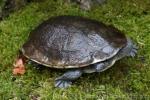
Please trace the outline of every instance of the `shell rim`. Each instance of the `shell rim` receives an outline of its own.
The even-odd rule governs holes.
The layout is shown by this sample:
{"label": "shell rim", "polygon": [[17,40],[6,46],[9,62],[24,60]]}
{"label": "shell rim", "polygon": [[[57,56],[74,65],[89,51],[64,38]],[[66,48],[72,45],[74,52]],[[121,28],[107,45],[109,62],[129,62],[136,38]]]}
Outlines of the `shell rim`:
{"label": "shell rim", "polygon": [[101,59],[97,59],[93,58],[93,61],[91,63],[85,64],[81,66],[82,65],[78,66],[68,66],[62,67],[55,65],[51,65],[44,63],[41,62],[37,60],[31,58],[25,54],[25,49],[24,51],[23,46],[20,51],[21,51],[24,56],[28,59],[34,62],[47,67],[61,69],[65,69],[78,68],[82,68],[90,65],[95,64],[99,62],[101,62],[109,59],[115,56],[123,47],[122,48],[118,48],[112,55],[106,58]]}

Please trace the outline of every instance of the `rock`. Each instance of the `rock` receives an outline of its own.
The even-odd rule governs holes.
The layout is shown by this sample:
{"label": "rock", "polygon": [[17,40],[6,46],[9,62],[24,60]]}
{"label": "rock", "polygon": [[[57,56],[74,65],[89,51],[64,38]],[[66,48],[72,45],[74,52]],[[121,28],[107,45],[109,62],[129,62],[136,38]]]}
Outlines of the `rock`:
{"label": "rock", "polygon": [[[45,0],[4,0],[0,1],[0,20],[1,20],[5,17],[9,16],[10,13],[18,10],[26,5],[30,2],[42,2]],[[95,4],[102,4],[107,0],[64,0],[64,2],[71,3],[71,2],[75,2],[80,5],[80,8],[84,10],[90,10],[92,5]]]}
{"label": "rock", "polygon": [[26,5],[30,2],[41,2],[44,0],[2,0],[4,1],[0,1],[0,18],[1,20],[5,17],[9,16],[10,13],[18,10]]}
{"label": "rock", "polygon": [[10,14],[10,13],[15,11],[23,7],[27,4],[27,0],[3,0],[3,5],[1,6],[0,19],[2,19]]}
{"label": "rock", "polygon": [[71,2],[69,1],[75,2],[79,4],[81,9],[86,10],[90,10],[91,9],[91,5],[92,6],[95,4],[102,4],[107,0],[66,0],[64,1]]}

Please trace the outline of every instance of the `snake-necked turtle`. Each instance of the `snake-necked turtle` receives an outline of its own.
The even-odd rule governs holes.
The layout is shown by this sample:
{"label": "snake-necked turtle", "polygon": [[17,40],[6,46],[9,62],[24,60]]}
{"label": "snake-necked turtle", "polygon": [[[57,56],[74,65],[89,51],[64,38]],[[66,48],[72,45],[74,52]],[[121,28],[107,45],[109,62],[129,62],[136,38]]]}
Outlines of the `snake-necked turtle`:
{"label": "snake-necked turtle", "polygon": [[112,26],[109,26],[95,20],[77,16],[56,16],[58,17],[53,17],[39,25],[36,29],[31,32],[27,41],[23,46],[21,50],[22,54],[27,58],[37,63],[48,67],[62,69],[69,69],[63,75],[55,79],[55,86],[57,87],[64,88],[72,84],[72,81],[76,80],[78,78],[84,73],[102,72],[110,67],[118,60],[126,56],[134,56],[137,52],[137,50],[135,46],[130,39],[125,36],[122,32]]}

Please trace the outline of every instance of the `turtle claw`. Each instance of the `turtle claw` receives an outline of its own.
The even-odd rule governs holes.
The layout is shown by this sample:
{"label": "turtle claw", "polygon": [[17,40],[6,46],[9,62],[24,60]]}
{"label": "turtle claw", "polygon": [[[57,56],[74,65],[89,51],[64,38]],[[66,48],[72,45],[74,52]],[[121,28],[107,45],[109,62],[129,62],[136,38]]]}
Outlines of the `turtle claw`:
{"label": "turtle claw", "polygon": [[82,75],[82,71],[80,70],[71,70],[69,71],[68,71],[61,76],[55,79],[55,87],[64,88],[65,88],[69,87],[72,83],[72,81],[76,80],[78,78]]}
{"label": "turtle claw", "polygon": [[133,47],[130,53],[130,54],[131,57],[135,57],[136,53],[137,55],[137,51],[138,47],[135,45],[133,45]]}
{"label": "turtle claw", "polygon": [[55,82],[55,87],[62,88],[66,88],[70,86],[71,86],[72,82],[70,81],[58,79],[56,79]]}
{"label": "turtle claw", "polygon": [[135,57],[136,54],[133,52],[131,52],[130,55],[131,57]]}

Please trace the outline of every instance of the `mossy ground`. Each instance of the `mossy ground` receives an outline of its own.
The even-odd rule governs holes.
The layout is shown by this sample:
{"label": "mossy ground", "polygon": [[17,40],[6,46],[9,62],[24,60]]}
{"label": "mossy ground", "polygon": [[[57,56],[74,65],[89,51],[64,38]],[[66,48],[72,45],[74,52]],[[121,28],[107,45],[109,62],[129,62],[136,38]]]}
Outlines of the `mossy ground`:
{"label": "mossy ground", "polygon": [[[97,6],[86,12],[79,9],[79,7],[75,4],[67,4],[62,1],[64,0],[47,0],[40,3],[32,3],[18,11],[12,14],[7,18],[0,22],[0,100],[6,100],[10,99],[17,100],[26,100],[38,98],[45,100],[86,100],[84,99],[93,100],[111,100],[122,99],[126,100],[133,99],[137,99],[150,100],[150,0],[108,0],[108,3],[101,6]],[[106,71],[101,73],[85,74],[78,80],[71,87],[67,89],[62,89],[54,88],[54,79],[63,73],[62,71],[52,69],[48,68],[44,68],[41,70],[35,69],[33,65],[27,65],[26,69],[27,71],[24,75],[20,76],[12,76],[12,65],[14,61],[17,56],[18,51],[21,46],[27,39],[30,31],[42,22],[52,16],[56,16],[58,15],[70,15],[85,16],[89,18],[98,20],[103,22],[107,24],[111,24],[123,31],[127,35],[132,38],[134,42],[138,45],[139,50],[137,56],[134,58],[126,58],[119,61],[111,68]]]}

